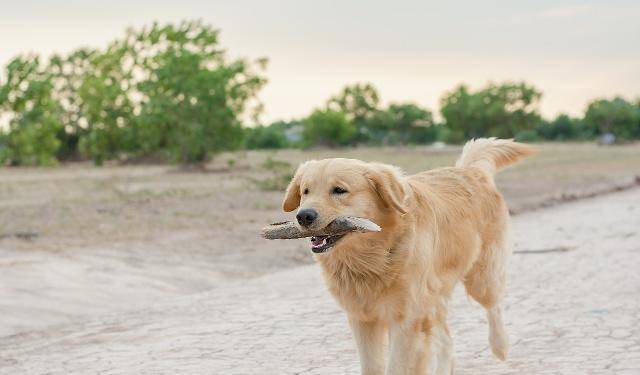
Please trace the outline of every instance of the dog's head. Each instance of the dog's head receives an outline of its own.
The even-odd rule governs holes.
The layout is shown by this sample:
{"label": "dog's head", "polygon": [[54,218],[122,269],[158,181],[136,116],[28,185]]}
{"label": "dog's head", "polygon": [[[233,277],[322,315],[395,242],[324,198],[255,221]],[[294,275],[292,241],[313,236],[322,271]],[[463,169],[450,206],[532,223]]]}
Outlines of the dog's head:
{"label": "dog's head", "polygon": [[[368,163],[352,159],[326,159],[308,161],[299,166],[287,189],[283,204],[283,211],[290,212],[297,209],[296,218],[300,226],[311,229],[321,229],[340,216],[355,216],[369,219],[379,224],[386,222],[390,216],[402,215],[408,211],[405,202],[408,190],[401,173],[397,168],[388,165],[376,163]],[[344,235],[338,236],[320,236],[311,238],[312,252],[323,253],[337,245]]]}

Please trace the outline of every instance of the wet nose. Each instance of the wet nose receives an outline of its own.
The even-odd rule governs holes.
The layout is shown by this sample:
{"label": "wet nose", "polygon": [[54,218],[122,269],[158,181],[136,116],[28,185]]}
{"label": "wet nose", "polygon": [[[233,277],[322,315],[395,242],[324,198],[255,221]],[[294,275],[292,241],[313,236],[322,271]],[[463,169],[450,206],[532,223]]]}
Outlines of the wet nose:
{"label": "wet nose", "polygon": [[306,227],[311,225],[316,219],[318,216],[318,214],[315,210],[311,209],[302,209],[297,213],[296,218],[299,224]]}

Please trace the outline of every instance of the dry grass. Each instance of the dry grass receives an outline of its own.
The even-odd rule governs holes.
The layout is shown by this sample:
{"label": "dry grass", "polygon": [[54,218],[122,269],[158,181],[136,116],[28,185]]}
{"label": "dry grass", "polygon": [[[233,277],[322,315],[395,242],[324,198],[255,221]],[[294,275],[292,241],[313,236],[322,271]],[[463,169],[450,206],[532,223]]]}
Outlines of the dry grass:
{"label": "dry grass", "polygon": [[[429,147],[399,148],[388,147],[301,151],[297,150],[242,152],[223,154],[208,166],[211,172],[187,171],[171,166],[111,166],[96,168],[88,164],[75,164],[53,169],[0,169],[0,235],[9,236],[13,233],[26,230],[37,232],[40,243],[23,243],[20,247],[37,247],[53,250],[75,246],[89,246],[116,241],[162,241],[163,237],[179,231],[188,231],[214,236],[224,232],[216,242],[215,251],[225,254],[230,246],[240,246],[242,251],[255,251],[268,245],[254,237],[262,223],[281,218],[280,207],[281,193],[298,163],[311,158],[345,157],[386,162],[400,166],[408,173],[452,164],[459,153],[459,147],[435,149]],[[640,173],[640,145],[601,147],[590,144],[538,144],[538,155],[499,175],[497,182],[515,211],[538,206],[565,196],[585,194],[625,183]]]}

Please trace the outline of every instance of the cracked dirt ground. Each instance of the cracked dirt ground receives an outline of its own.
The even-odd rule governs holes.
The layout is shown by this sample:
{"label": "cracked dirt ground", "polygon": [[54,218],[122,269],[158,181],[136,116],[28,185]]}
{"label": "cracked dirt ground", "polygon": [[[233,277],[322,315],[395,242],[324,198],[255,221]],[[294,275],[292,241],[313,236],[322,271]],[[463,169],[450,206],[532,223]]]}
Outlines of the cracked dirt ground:
{"label": "cracked dirt ground", "polygon": [[[104,315],[77,322],[5,337],[0,342],[0,374],[351,374],[358,374],[358,360],[345,317],[326,291],[317,266],[312,264],[246,281],[228,284],[206,292],[165,300],[142,309]],[[522,214],[514,217],[515,253],[510,262],[508,294],[504,304],[506,323],[512,346],[509,360],[503,363],[493,359],[488,348],[486,324],[482,310],[458,289],[451,303],[450,323],[453,330],[456,374],[640,374],[640,188],[626,191]]]}

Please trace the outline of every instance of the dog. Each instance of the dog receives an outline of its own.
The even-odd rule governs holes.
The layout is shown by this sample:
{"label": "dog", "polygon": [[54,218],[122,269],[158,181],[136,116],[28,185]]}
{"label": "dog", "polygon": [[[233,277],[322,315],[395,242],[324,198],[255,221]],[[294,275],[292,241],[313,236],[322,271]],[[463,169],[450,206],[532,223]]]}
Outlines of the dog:
{"label": "dog", "polygon": [[355,216],[369,219],[380,225],[382,232],[311,237],[311,246],[330,292],[345,311],[358,348],[362,375],[383,374],[385,370],[384,351],[385,335],[389,340],[387,374],[449,374],[453,372],[452,341],[447,324],[447,303],[456,284],[461,281],[469,295],[485,308],[489,326],[489,340],[492,352],[500,360],[506,360],[509,344],[501,315],[500,302],[505,290],[505,267],[511,248],[509,237],[509,211],[494,182],[494,175],[501,169],[533,153],[531,146],[509,140],[490,138],[467,141],[455,166],[436,169],[406,176],[395,166],[340,158],[307,161],[298,167],[286,190],[283,205],[284,212],[296,211],[297,223],[305,229],[322,229],[339,216]]}

